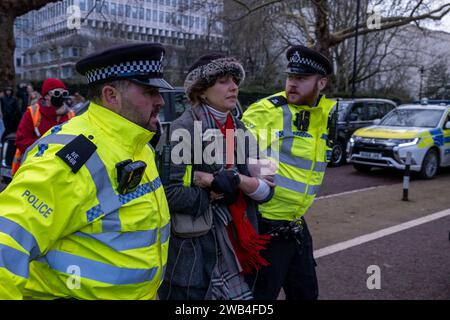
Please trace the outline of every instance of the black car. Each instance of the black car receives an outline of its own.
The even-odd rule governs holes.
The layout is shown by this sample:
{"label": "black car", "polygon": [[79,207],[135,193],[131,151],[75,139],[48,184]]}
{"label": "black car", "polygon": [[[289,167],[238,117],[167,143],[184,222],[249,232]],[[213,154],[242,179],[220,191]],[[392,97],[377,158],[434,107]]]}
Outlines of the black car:
{"label": "black car", "polygon": [[346,160],[345,152],[347,143],[354,131],[362,127],[372,125],[375,119],[380,119],[390,111],[396,107],[396,103],[390,100],[384,99],[373,99],[369,98],[353,99],[341,99],[337,98],[337,103],[333,110],[338,110],[337,128],[336,137],[331,156],[330,163],[331,166],[338,166],[343,164]]}
{"label": "black car", "polygon": [[8,183],[12,177],[11,173],[12,161],[13,161],[16,149],[15,143],[16,135],[15,133],[11,133],[6,136],[0,144],[0,182]]}

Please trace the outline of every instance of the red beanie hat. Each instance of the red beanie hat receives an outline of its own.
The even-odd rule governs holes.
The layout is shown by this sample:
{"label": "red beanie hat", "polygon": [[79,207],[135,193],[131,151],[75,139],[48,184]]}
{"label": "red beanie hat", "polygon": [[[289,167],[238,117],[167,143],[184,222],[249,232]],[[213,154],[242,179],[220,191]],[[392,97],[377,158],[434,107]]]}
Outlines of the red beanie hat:
{"label": "red beanie hat", "polygon": [[67,88],[65,84],[59,79],[55,78],[48,78],[43,82],[42,89],[42,96],[44,96],[51,90],[58,88],[62,88],[67,90]]}

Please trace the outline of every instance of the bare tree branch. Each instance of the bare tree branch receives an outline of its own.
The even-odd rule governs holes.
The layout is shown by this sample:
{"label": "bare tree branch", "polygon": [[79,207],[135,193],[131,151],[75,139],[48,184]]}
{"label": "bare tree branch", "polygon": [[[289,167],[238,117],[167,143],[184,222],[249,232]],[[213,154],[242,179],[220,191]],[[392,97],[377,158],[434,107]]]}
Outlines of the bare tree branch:
{"label": "bare tree branch", "polygon": [[240,0],[230,0],[237,4],[245,8],[246,12],[242,15],[237,18],[233,19],[229,19],[229,21],[234,22],[236,22],[243,19],[251,14],[264,8],[270,6],[274,4],[283,2],[283,0],[273,0],[262,4],[252,8],[242,1]]}
{"label": "bare tree branch", "polygon": [[[439,8],[422,15],[406,17],[396,16],[398,17],[381,18],[381,25],[379,29],[370,29],[364,24],[360,24],[358,27],[358,34],[361,35],[388,29],[405,25],[411,22],[421,20],[427,19],[438,20],[442,19],[444,16],[450,12],[450,3],[447,3]],[[346,39],[351,38],[355,36],[355,32],[354,28],[347,28],[347,29],[336,32],[330,35],[330,45],[332,46],[338,44]],[[441,12],[439,15],[433,15],[438,13]]]}

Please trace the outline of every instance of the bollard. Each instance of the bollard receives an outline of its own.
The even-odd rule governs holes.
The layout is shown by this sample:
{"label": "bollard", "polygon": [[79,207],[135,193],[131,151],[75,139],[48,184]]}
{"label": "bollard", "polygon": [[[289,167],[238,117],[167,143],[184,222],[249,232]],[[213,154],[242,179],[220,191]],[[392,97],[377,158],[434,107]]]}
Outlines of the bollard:
{"label": "bollard", "polygon": [[403,201],[409,201],[408,196],[409,186],[410,178],[410,174],[411,156],[411,152],[407,152],[404,175],[403,180]]}

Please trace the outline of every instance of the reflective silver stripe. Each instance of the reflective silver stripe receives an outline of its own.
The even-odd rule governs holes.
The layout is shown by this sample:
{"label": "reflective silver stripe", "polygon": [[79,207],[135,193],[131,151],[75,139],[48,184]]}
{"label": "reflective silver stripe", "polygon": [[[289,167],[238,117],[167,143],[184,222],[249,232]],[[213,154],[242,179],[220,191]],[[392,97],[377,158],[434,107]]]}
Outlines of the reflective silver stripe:
{"label": "reflective silver stripe", "polygon": [[24,228],[16,222],[4,217],[0,217],[0,232],[7,234],[13,238],[17,243],[29,253],[30,260],[34,259],[41,254],[39,246],[34,236]]}
{"label": "reflective silver stripe", "polygon": [[270,154],[272,158],[278,159],[283,163],[302,169],[306,170],[310,170],[312,165],[312,161],[310,160],[297,157],[287,154],[283,152],[279,153],[269,148],[268,150],[268,154]]}
{"label": "reflective silver stripe", "polygon": [[167,226],[162,227],[161,230],[161,243],[165,243],[168,239],[170,234],[170,222],[165,225]]}
{"label": "reflective silver stripe", "polygon": [[3,244],[0,244],[0,268],[4,268],[14,274],[24,278],[28,278],[29,274],[29,256],[25,253],[21,251]]}
{"label": "reflective silver stripe", "polygon": [[326,134],[322,134],[321,139],[327,140],[328,139],[328,135]]}
{"label": "reflective silver stripe", "polygon": [[[313,161],[311,160],[305,159],[291,155],[283,153],[278,153],[270,148],[267,150],[267,154],[276,159],[277,159],[283,163],[302,169],[307,170],[311,170],[312,165]],[[321,162],[317,161],[314,165],[313,171],[318,172],[323,172],[326,170],[327,164],[326,162]]]}
{"label": "reflective silver stripe", "polygon": [[121,227],[121,222],[119,216],[119,210],[117,210],[102,218],[102,231],[105,232],[118,232],[122,230]]}
{"label": "reflective silver stripe", "polygon": [[122,251],[148,247],[156,243],[157,236],[159,229],[152,229],[152,230],[129,232],[106,232],[95,234],[91,234],[79,232],[75,233],[75,235],[94,239],[118,251]]}
{"label": "reflective silver stripe", "polygon": [[287,189],[301,193],[304,193],[306,189],[306,184],[287,178],[278,174],[275,177],[274,181],[276,185]]}
{"label": "reflective silver stripe", "polygon": [[313,171],[318,172],[325,172],[326,169],[328,164],[327,162],[322,162],[316,161],[316,163],[315,163]]}
{"label": "reflective silver stripe", "polygon": [[92,154],[92,155],[86,163],[86,167],[90,173],[96,187],[97,197],[99,203],[102,211],[105,216],[116,211],[123,205],[120,202],[118,197],[114,191],[109,178],[106,168],[104,164],[96,152]]}
{"label": "reflective silver stripe", "polygon": [[32,150],[37,144],[61,144],[65,145],[69,143],[74,139],[77,137],[75,135],[55,134],[51,134],[39,139],[35,142],[29,147],[26,150],[22,158],[22,163],[24,163],[28,154],[28,152]]}
{"label": "reflective silver stripe", "polygon": [[291,154],[294,136],[292,130],[292,114],[287,104],[286,104],[282,106],[283,114],[283,125],[284,135],[285,137],[282,142],[281,149],[281,153],[290,154]]}
{"label": "reflective silver stripe", "polygon": [[118,285],[135,284],[153,280],[158,270],[158,267],[147,269],[137,269],[120,267],[79,256],[56,250],[51,250],[43,257],[38,259],[39,261],[47,263],[54,270],[67,274],[70,267],[77,266],[81,271],[81,277],[105,283]]}
{"label": "reflective silver stripe", "polygon": [[309,185],[308,190],[308,195],[316,195],[318,192],[321,186],[322,185]]}
{"label": "reflective silver stripe", "polygon": [[[301,193],[305,193],[307,186],[307,185],[301,182],[296,181],[277,174],[274,181],[276,185],[296,192]],[[320,187],[320,185],[309,185],[308,188],[308,195],[316,195]]]}

